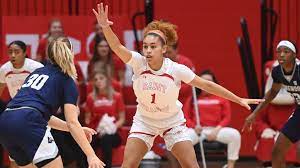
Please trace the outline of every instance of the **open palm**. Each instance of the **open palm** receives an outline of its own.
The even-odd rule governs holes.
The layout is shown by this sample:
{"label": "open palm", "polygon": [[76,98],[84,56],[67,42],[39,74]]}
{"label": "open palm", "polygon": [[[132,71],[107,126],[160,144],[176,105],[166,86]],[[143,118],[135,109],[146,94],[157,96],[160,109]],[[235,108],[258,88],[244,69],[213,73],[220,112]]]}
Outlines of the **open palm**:
{"label": "open palm", "polygon": [[107,27],[113,24],[113,22],[108,20],[108,5],[105,5],[105,9],[104,10],[103,3],[99,3],[101,4],[97,4],[97,8],[98,10],[97,12],[94,8],[93,11],[93,12],[95,15],[99,25],[103,28]]}

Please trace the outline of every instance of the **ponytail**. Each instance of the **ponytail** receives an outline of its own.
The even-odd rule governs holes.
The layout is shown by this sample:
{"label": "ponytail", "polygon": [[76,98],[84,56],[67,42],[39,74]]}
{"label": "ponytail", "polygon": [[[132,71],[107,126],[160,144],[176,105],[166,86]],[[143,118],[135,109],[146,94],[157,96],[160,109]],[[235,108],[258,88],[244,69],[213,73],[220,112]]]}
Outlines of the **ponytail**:
{"label": "ponytail", "polygon": [[72,46],[70,41],[65,37],[59,37],[59,38],[52,40],[48,48],[48,56],[51,62],[58,65],[62,70],[62,72],[66,74],[75,80],[77,78],[77,74],[76,69],[74,63],[74,56],[72,52]]}

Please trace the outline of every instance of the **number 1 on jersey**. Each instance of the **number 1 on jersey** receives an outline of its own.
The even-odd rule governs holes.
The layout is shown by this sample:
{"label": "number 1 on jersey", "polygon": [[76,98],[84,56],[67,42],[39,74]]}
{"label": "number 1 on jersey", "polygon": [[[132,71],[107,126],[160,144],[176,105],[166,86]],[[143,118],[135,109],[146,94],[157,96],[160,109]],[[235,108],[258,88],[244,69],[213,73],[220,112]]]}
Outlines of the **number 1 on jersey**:
{"label": "number 1 on jersey", "polygon": [[155,97],[156,95],[155,94],[151,94],[152,99],[151,103],[155,104]]}

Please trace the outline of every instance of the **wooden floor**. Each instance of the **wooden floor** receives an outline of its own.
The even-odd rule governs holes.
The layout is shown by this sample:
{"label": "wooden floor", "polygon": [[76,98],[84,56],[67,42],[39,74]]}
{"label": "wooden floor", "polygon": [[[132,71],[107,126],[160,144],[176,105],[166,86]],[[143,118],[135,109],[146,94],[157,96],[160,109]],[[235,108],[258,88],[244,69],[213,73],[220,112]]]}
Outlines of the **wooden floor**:
{"label": "wooden floor", "polygon": [[[255,160],[248,160],[246,161],[238,161],[235,168],[263,168],[261,164],[260,164]],[[164,161],[162,162],[143,162],[140,167],[141,168],[172,168],[167,164],[168,163]],[[208,168],[221,168],[227,163],[224,161],[209,161],[206,163],[207,167]],[[291,166],[287,166],[287,168],[295,168],[297,167]],[[199,163],[200,167],[203,168],[202,163]],[[299,168],[298,166],[297,168]]]}

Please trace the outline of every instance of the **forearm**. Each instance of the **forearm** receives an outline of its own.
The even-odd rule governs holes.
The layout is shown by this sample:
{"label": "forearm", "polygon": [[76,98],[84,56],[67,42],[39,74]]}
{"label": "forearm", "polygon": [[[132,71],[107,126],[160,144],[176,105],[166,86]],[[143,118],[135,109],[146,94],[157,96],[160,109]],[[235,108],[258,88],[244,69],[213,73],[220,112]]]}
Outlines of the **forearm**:
{"label": "forearm", "polygon": [[110,47],[113,51],[116,50],[117,47],[121,45],[120,41],[116,35],[113,31],[110,26],[106,27],[101,28],[103,29],[103,32],[108,43]]}
{"label": "forearm", "polygon": [[126,63],[131,59],[131,52],[120,43],[120,41],[116,35],[112,30],[110,26],[103,28],[103,32],[108,43],[110,47],[123,62]]}
{"label": "forearm", "polygon": [[69,132],[69,128],[67,126],[66,122],[54,116],[51,116],[50,121],[49,119],[48,124],[51,128],[56,129],[62,131],[64,131]]}
{"label": "forearm", "polygon": [[125,122],[125,112],[120,112],[119,114],[119,118],[117,122],[115,123],[117,128],[118,128],[122,127]]}
{"label": "forearm", "polygon": [[256,117],[270,102],[276,97],[276,96],[278,92],[275,92],[271,90],[267,92],[264,98],[265,100],[265,101],[259,104],[253,112]]}
{"label": "forearm", "polygon": [[125,120],[124,119],[120,119],[115,123],[117,128],[123,127],[121,126],[124,124]]}
{"label": "forearm", "polygon": [[241,100],[241,98],[237,96],[230,91],[223,87],[213,82],[207,81],[206,82],[203,86],[201,86],[199,87],[209,93],[216,95],[220,97],[222,97],[231,101],[239,104]]}
{"label": "forearm", "polygon": [[82,127],[78,121],[73,121],[68,123],[67,122],[68,129],[69,129],[72,136],[83,151],[84,152],[86,156],[91,156],[96,154],[90,145],[88,141],[82,128]]}

